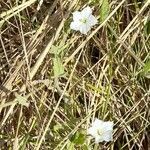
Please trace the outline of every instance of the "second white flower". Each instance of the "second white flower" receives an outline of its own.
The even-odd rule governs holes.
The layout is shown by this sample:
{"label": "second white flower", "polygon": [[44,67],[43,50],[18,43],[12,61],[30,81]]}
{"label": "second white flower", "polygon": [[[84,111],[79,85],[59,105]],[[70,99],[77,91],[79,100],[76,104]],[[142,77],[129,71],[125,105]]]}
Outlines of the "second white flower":
{"label": "second white flower", "polygon": [[94,122],[93,121],[92,126],[88,129],[87,133],[91,135],[95,138],[95,142],[97,143],[105,141],[108,142],[113,140],[112,131],[113,133],[113,122],[109,121],[107,121],[105,122],[96,118]]}

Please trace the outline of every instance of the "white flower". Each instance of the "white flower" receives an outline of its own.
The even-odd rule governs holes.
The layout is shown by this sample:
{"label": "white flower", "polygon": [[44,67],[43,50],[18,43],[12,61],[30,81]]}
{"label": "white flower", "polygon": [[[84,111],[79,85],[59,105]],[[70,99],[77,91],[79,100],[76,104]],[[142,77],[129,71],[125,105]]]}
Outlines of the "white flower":
{"label": "white flower", "polygon": [[95,138],[95,142],[97,143],[105,141],[107,142],[112,141],[113,137],[112,133],[113,131],[113,122],[109,121],[105,122],[101,120],[97,119],[95,119],[95,120],[92,124],[92,125],[87,131],[87,133],[91,135]]}
{"label": "white flower", "polygon": [[76,11],[73,13],[73,22],[71,22],[70,27],[70,28],[74,30],[79,31],[83,34],[87,34],[87,33],[92,27],[93,26],[98,22],[96,18],[92,15],[92,10],[89,6],[85,8],[81,11],[82,12]]}

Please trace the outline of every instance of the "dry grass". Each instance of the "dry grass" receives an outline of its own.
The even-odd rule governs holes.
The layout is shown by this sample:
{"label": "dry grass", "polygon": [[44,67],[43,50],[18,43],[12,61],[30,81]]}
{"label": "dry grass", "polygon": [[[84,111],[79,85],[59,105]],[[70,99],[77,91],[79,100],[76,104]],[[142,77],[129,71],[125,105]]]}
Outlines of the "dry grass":
{"label": "dry grass", "polygon": [[[40,150],[58,150],[65,149],[69,150],[78,149],[84,150],[89,149],[95,150],[99,149],[124,150],[150,150],[150,79],[149,79],[138,74],[145,63],[150,57],[150,44],[148,26],[150,12],[149,9],[150,0],[116,0],[110,1],[110,11],[109,16],[86,36],[80,34],[69,29],[72,13],[75,10],[81,9],[86,5],[91,5],[94,9],[94,15],[98,17],[100,7],[97,0],[86,0],[82,1],[76,0],[72,1],[66,0],[56,0],[52,1],[48,0],[30,0],[26,1],[8,0],[1,0],[0,4],[0,93],[1,104],[0,105],[0,149],[5,150],[9,149],[18,150],[16,149],[25,150],[31,149]],[[114,138],[113,142],[107,143],[102,143],[97,145],[87,136],[85,132],[91,121],[95,117],[106,120],[111,120],[115,122],[114,131]],[[53,64],[53,54],[51,54],[53,46],[60,47],[64,47],[60,57],[65,68],[65,74],[59,78],[54,77]],[[76,132],[85,134],[85,141],[81,144],[74,143],[71,138]],[[22,98],[27,99],[28,107],[21,105],[16,98],[18,94]]]}

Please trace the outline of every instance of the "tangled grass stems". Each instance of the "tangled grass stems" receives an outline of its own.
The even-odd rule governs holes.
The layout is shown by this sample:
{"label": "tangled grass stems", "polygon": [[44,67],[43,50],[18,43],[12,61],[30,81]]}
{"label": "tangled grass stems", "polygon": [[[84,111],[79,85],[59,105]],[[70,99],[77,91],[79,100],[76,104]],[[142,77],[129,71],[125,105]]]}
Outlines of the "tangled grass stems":
{"label": "tangled grass stems", "polygon": [[[100,11],[103,3],[96,0],[72,1],[62,0],[47,1],[49,0],[41,1],[32,0],[24,1],[10,1],[0,0],[0,65],[0,125],[1,129],[0,136],[0,149],[11,149],[15,150],[20,149],[57,149],[106,149],[113,149],[146,150],[150,148],[150,113],[149,109],[150,105],[150,80],[145,76],[140,74],[142,68],[149,59],[150,54],[149,27],[149,0],[143,1],[138,0],[108,1],[111,3],[106,3],[109,11],[107,16],[102,23]],[[72,18],[72,13],[77,10],[81,10],[87,6],[91,6],[94,16],[97,16],[99,23],[91,29],[86,36],[69,29]],[[90,124],[96,117],[105,121],[110,120],[114,122],[113,141],[96,144],[87,134],[87,130],[90,126]],[[62,63],[55,71],[53,61],[55,57]],[[54,73],[62,70],[59,67],[63,67],[64,73],[57,77],[57,88],[55,84],[56,78]],[[63,98],[67,94],[67,101]]]}

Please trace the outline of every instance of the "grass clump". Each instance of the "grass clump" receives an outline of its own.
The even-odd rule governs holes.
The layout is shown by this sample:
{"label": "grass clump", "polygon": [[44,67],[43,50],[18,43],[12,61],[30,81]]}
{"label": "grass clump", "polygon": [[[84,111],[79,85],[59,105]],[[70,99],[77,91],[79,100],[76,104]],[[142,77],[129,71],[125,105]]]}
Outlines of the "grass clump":
{"label": "grass clump", "polygon": [[[149,21],[149,10],[150,0],[143,1],[137,0],[110,1],[100,2],[95,0],[83,1],[76,0],[72,1],[64,0],[59,0],[50,1],[46,0],[10,1],[0,0],[0,7],[0,84],[0,97],[1,101],[0,106],[0,149],[11,149],[15,150],[20,149],[32,149],[57,150],[66,149],[70,150],[77,149],[91,149],[95,150],[99,149],[132,150],[148,150],[150,147],[150,114],[149,110],[150,104],[150,85],[149,74],[150,68],[148,64],[150,58]],[[99,19],[99,23],[86,35],[83,35],[70,29],[70,23],[72,19],[72,13],[76,10],[80,10],[86,6],[90,6],[94,9],[93,14]],[[114,126],[113,141],[97,144],[85,133],[94,117],[104,120],[110,120],[114,122]]]}

